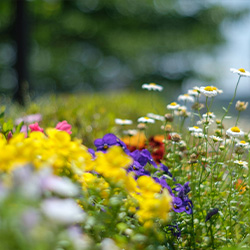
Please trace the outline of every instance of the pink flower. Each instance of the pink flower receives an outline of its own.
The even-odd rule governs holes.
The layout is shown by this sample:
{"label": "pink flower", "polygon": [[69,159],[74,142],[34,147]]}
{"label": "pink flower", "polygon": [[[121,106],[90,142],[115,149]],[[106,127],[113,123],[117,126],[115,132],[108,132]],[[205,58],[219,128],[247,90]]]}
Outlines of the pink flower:
{"label": "pink flower", "polygon": [[56,129],[59,130],[67,132],[68,134],[72,134],[71,128],[73,127],[69,124],[68,124],[66,120],[65,120],[61,122],[60,122],[56,125]]}
{"label": "pink flower", "polygon": [[10,130],[7,136],[7,141],[9,141],[13,136],[12,132]]}
{"label": "pink flower", "polygon": [[38,131],[43,133],[45,131],[40,127],[39,126],[37,122],[33,124],[28,125],[30,126],[29,127],[31,130],[31,132]]}

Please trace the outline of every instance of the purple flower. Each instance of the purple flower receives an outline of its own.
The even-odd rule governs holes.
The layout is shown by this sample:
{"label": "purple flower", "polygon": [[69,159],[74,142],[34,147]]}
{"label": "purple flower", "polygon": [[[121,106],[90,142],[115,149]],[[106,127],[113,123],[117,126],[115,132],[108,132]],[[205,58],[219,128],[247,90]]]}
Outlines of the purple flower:
{"label": "purple flower", "polygon": [[173,209],[174,211],[179,213],[184,211],[188,214],[192,214],[193,210],[193,206],[192,202],[188,197],[187,195],[190,191],[189,182],[186,182],[183,186],[180,184],[176,184],[176,186],[173,190],[177,191],[178,193],[176,198],[173,194]]}
{"label": "purple flower", "polygon": [[173,208],[172,206],[173,211],[177,212],[178,213],[184,212],[185,211],[185,207],[182,199],[178,197],[173,196]]}
{"label": "purple flower", "polygon": [[189,182],[186,182],[183,186],[180,184],[176,184],[176,187],[173,189],[178,192],[178,197],[184,198],[190,191],[191,190],[189,186]]}
{"label": "purple flower", "polygon": [[157,164],[155,163],[150,153],[147,149],[143,149],[141,152],[141,155],[147,159],[148,160],[148,164],[149,163],[155,167],[156,168],[158,168]]}
{"label": "purple flower", "polygon": [[100,139],[100,138],[95,140],[94,143],[95,147],[96,145],[97,151],[99,151],[106,152],[109,147],[116,145],[121,145],[118,142],[118,138],[113,134],[109,133],[105,135],[104,136],[104,137]]}
{"label": "purple flower", "polygon": [[168,189],[169,193],[172,194],[172,190],[170,186],[168,185],[166,181],[166,177],[163,176],[159,178],[157,177],[153,177],[154,180],[158,183],[164,188]]}
{"label": "purple flower", "polygon": [[118,138],[117,137],[117,142],[119,146],[121,146],[125,153],[129,155],[130,153],[130,152],[125,143]]}
{"label": "purple flower", "polygon": [[93,158],[95,158],[95,153],[94,149],[90,148],[88,148],[88,152],[92,155]]}
{"label": "purple flower", "polygon": [[161,163],[160,164],[160,169],[166,173],[164,174],[166,174],[174,179],[172,180],[175,181],[176,181],[175,176],[174,178],[172,174],[169,170],[168,167]]}
{"label": "purple flower", "polygon": [[144,168],[145,167],[141,165],[138,161],[134,161],[133,164],[134,165],[132,165],[128,168],[128,172],[132,172],[132,171],[135,173],[135,177],[138,178],[140,176],[146,175],[150,175],[150,172],[145,170]]}
{"label": "purple flower", "polygon": [[206,216],[205,222],[206,222],[211,219],[211,217],[218,213],[219,209],[218,211],[218,208],[214,208],[208,212]]}
{"label": "purple flower", "polygon": [[180,228],[179,228],[177,223],[174,225],[168,225],[168,229],[170,230],[173,235],[174,236],[178,238],[182,237],[181,236],[181,232]]}
{"label": "purple flower", "polygon": [[143,165],[143,167],[148,163],[149,163],[155,167],[156,168],[157,168],[157,164],[154,162],[152,157],[149,151],[145,149],[141,150],[143,151],[136,150],[131,153],[130,154],[130,155],[134,160],[135,161],[139,162],[142,167]]}

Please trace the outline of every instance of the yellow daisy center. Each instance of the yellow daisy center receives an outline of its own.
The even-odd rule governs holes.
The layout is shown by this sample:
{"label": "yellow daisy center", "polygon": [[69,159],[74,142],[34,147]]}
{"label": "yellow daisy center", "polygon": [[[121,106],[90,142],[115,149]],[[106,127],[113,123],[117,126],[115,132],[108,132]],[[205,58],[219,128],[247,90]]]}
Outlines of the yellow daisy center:
{"label": "yellow daisy center", "polygon": [[237,127],[232,127],[231,130],[232,132],[236,132],[239,133],[240,131],[241,130]]}
{"label": "yellow daisy center", "polygon": [[240,143],[245,144],[247,143],[243,140],[244,141],[240,141]]}
{"label": "yellow daisy center", "polygon": [[247,72],[244,70],[246,69],[241,68],[237,70],[243,73]]}
{"label": "yellow daisy center", "polygon": [[144,119],[148,120],[150,118],[148,117],[144,117]]}
{"label": "yellow daisy center", "polygon": [[184,96],[188,97],[190,95],[188,94],[184,94]]}
{"label": "yellow daisy center", "polygon": [[151,83],[148,85],[155,86],[156,86],[156,83]]}
{"label": "yellow daisy center", "polygon": [[212,91],[217,90],[217,88],[212,86],[207,86],[203,89],[207,91]]}
{"label": "yellow daisy center", "polygon": [[178,105],[177,104],[176,102],[173,102],[169,105],[174,106]]}
{"label": "yellow daisy center", "polygon": [[193,126],[194,129],[199,129],[199,127],[197,126]]}
{"label": "yellow daisy center", "polygon": [[243,165],[245,163],[242,161],[238,161],[238,164]]}

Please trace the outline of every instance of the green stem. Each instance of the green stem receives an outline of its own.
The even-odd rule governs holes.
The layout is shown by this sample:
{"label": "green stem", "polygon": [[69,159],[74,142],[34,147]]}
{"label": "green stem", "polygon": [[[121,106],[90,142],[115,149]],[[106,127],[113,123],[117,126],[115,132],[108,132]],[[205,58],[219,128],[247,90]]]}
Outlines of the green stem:
{"label": "green stem", "polygon": [[221,124],[222,124],[225,117],[229,111],[230,108],[236,96],[237,89],[240,81],[241,76],[239,76],[235,89],[233,97],[230,102],[226,110],[226,111],[221,120]]}
{"label": "green stem", "polygon": [[236,121],[235,126],[237,126],[239,119],[241,111],[239,111],[238,114]]}

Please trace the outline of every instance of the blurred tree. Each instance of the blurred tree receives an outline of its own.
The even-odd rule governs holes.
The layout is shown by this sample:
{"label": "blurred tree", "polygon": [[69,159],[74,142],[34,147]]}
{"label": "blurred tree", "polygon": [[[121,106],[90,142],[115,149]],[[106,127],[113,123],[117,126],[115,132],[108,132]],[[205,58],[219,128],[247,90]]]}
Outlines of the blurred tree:
{"label": "blurred tree", "polygon": [[[31,33],[29,65],[30,87],[37,93],[49,91],[67,91],[117,89],[133,85],[139,87],[144,82],[154,81],[160,83],[181,83],[185,80],[194,77],[206,80],[199,70],[195,68],[193,62],[197,56],[206,53],[212,53],[217,46],[225,42],[219,26],[226,20],[235,20],[243,16],[243,12],[229,10],[223,7],[201,1],[171,0],[60,0],[28,0],[27,4],[31,29]],[[14,19],[13,11],[10,7],[11,1],[0,1],[0,30],[1,34],[0,41],[0,90],[12,91],[16,84],[16,75],[12,68],[15,59],[17,46],[9,36],[9,28]],[[12,56],[12,60],[5,59],[8,53]],[[6,80],[12,81],[10,86],[6,87]]]}

